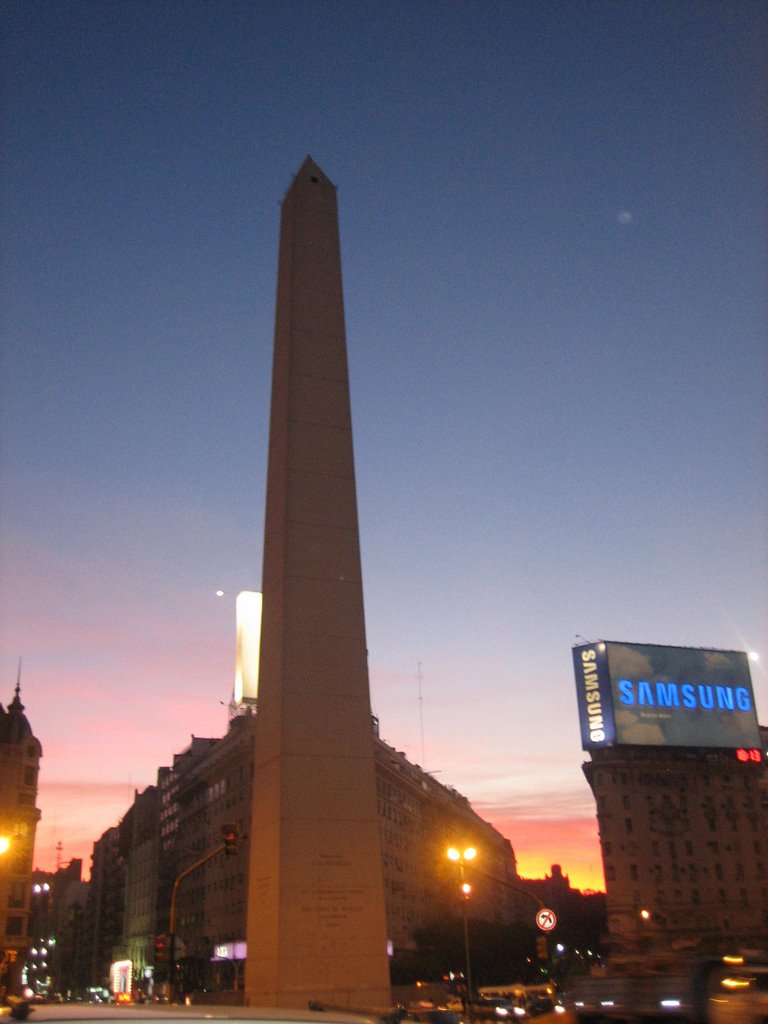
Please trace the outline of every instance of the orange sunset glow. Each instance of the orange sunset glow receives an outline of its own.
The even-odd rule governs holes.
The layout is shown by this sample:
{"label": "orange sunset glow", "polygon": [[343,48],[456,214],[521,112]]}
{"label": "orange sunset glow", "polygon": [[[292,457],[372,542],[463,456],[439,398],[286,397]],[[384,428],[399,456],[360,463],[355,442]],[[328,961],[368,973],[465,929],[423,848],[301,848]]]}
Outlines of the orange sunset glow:
{"label": "orange sunset glow", "polygon": [[[42,781],[38,802],[43,812],[37,830],[35,852],[35,869],[51,871],[73,859],[82,859],[84,878],[89,876],[93,843],[107,828],[117,825],[132,803],[135,789],[130,783],[59,783]],[[516,856],[519,876],[526,878],[542,878],[551,873],[552,865],[559,864],[574,889],[605,891],[596,823],[593,818],[550,819],[542,818],[483,815],[512,843]]]}

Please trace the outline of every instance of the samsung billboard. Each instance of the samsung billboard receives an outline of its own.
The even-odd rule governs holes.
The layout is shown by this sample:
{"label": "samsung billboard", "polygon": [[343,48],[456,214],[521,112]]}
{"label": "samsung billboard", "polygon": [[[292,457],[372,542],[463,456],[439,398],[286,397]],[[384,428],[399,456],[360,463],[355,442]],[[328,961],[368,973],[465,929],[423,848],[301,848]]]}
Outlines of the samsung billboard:
{"label": "samsung billboard", "polygon": [[684,746],[759,750],[761,744],[747,653],[742,652],[601,641],[573,648],[573,653],[583,750],[615,745]]}

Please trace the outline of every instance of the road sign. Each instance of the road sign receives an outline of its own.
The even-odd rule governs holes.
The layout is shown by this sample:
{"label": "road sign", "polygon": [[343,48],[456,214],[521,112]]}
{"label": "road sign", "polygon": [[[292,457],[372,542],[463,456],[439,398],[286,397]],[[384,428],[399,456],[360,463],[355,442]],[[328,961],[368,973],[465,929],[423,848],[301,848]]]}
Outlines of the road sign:
{"label": "road sign", "polygon": [[557,922],[556,914],[553,910],[546,908],[542,908],[537,912],[536,919],[537,926],[543,931],[548,932],[553,930]]}

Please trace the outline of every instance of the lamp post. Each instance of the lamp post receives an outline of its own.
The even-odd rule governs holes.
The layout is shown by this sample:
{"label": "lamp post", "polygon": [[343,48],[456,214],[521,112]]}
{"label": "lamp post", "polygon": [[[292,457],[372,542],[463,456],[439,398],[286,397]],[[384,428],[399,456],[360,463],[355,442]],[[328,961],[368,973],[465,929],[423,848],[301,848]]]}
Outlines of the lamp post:
{"label": "lamp post", "polygon": [[465,880],[465,863],[474,860],[477,852],[474,847],[467,847],[462,850],[452,847],[447,850],[448,858],[458,864],[460,876],[460,886],[462,905],[467,995],[467,1013],[469,1020],[473,1021],[471,963],[470,956],[468,926],[468,901],[472,886]]}

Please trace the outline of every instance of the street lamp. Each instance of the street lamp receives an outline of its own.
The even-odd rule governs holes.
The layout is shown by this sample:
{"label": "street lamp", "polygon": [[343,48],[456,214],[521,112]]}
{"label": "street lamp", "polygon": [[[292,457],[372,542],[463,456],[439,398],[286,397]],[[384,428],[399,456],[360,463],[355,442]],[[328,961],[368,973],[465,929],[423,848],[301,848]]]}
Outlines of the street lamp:
{"label": "street lamp", "polygon": [[447,850],[447,857],[452,861],[458,864],[460,875],[460,889],[462,897],[463,924],[467,991],[467,1012],[470,1022],[473,1018],[472,999],[472,983],[468,928],[468,901],[471,891],[471,884],[465,880],[465,863],[474,860],[477,854],[475,847],[467,847],[462,850],[452,847]]}
{"label": "street lamp", "polygon": [[0,836],[0,854],[5,854],[10,849],[11,843],[9,837],[5,836]]}

